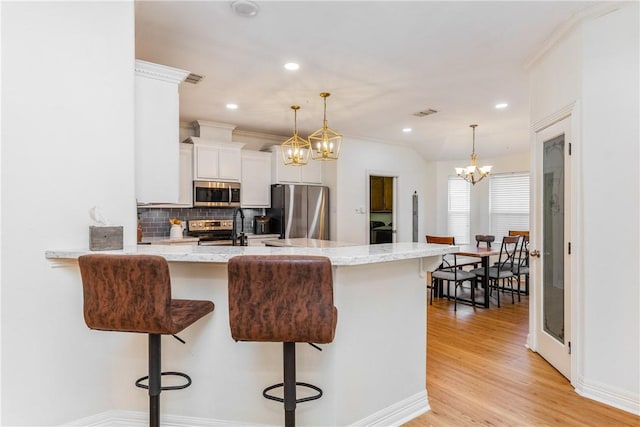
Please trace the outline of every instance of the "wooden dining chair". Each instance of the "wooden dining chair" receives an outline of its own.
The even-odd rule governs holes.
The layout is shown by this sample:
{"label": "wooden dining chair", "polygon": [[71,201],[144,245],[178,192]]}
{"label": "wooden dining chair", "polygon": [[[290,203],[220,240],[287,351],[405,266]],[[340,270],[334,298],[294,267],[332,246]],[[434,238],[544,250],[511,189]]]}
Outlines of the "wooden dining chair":
{"label": "wooden dining chair", "polygon": [[[433,295],[437,285],[439,288],[441,283],[446,281],[447,285],[447,298],[450,299],[450,283],[454,282],[454,311],[457,311],[457,300],[458,288],[463,286],[464,281],[469,281],[471,284],[470,288],[472,305],[475,306],[475,275],[469,271],[463,270],[461,266],[457,264],[457,255],[443,255],[441,265],[431,275],[430,298],[430,304],[432,304]],[[455,245],[455,238],[452,236],[433,236],[427,235],[426,238],[427,243]]]}
{"label": "wooden dining chair", "polygon": [[[489,288],[484,292],[492,292],[494,288],[497,293],[497,299],[498,307],[500,307],[500,290],[505,290],[508,282],[513,304],[515,302],[513,280],[515,276],[512,270],[519,241],[522,236],[504,236],[502,240],[500,252],[497,264],[489,268],[488,276]],[[485,268],[478,268],[471,271],[479,279],[485,276]]]}

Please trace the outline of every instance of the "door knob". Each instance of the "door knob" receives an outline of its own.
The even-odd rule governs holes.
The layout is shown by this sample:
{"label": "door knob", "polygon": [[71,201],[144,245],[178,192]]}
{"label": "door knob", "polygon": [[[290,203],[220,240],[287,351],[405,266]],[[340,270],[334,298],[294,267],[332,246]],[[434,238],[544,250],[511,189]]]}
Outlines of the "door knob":
{"label": "door knob", "polygon": [[530,253],[531,256],[539,258],[540,256],[540,252],[537,250],[532,250]]}

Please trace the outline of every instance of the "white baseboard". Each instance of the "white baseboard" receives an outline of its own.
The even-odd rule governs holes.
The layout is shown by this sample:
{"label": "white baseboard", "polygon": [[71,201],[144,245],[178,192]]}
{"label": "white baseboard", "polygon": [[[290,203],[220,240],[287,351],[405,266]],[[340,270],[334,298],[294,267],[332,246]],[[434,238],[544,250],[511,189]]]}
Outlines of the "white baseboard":
{"label": "white baseboard", "polygon": [[431,409],[428,401],[426,389],[418,393],[379,411],[363,419],[359,420],[351,425],[364,427],[369,426],[373,427],[378,426],[383,426],[392,427],[399,426],[427,412]]}
{"label": "white baseboard", "polygon": [[[149,422],[148,413],[144,412],[112,410],[64,424],[65,427],[143,427],[148,427]],[[261,425],[251,424],[245,424],[232,421],[182,416],[162,414],[162,427],[247,427],[251,426],[258,427]]]}
{"label": "white baseboard", "polygon": [[[430,410],[427,398],[427,392],[425,390],[396,403],[352,424],[360,427],[375,426],[383,426],[392,427],[399,426],[420,415]],[[64,424],[65,427],[148,427],[148,414],[144,412],[111,410]],[[247,424],[231,421],[162,414],[162,427],[260,427],[255,424]]]}
{"label": "white baseboard", "polygon": [[640,415],[640,395],[633,395],[623,390],[613,389],[605,384],[593,382],[586,382],[580,379],[575,386],[575,391],[582,396],[631,413],[636,415]]}

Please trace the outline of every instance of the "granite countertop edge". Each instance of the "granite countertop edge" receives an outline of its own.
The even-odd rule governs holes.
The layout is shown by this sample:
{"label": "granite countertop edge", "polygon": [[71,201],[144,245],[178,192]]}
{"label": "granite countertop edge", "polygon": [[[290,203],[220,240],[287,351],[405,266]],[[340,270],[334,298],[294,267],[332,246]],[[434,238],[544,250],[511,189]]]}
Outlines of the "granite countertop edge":
{"label": "granite countertop edge", "polygon": [[290,254],[327,256],[335,266],[350,266],[421,258],[442,255],[460,250],[458,246],[439,245],[423,243],[394,243],[375,245],[361,245],[325,248],[301,247],[275,247],[257,246],[231,247],[184,245],[137,245],[120,250],[102,251],[91,251],[87,249],[71,249],[49,250],[45,252],[45,258],[51,261],[76,260],[79,256],[87,254],[117,254],[121,255],[136,254],[159,255],[172,262],[221,263],[227,263],[232,257],[240,255],[267,255]]}

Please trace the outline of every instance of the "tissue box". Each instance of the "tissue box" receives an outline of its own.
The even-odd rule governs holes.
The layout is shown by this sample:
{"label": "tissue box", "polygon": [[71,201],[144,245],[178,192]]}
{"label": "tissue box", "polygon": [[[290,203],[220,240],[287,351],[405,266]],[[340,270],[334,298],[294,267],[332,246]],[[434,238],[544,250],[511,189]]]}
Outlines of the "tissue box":
{"label": "tissue box", "polygon": [[123,249],[123,226],[89,226],[90,236],[90,240],[89,249],[93,251],[108,250],[114,250]]}

